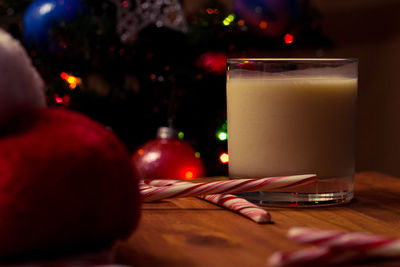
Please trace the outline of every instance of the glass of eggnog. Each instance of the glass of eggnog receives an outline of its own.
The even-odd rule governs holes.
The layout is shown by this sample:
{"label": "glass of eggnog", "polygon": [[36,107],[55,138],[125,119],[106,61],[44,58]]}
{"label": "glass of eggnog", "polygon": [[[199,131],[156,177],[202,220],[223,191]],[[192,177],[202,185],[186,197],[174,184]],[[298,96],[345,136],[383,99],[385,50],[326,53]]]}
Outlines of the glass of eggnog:
{"label": "glass of eggnog", "polygon": [[227,62],[227,100],[229,177],[233,179],[244,178],[260,178],[304,174],[316,174],[318,179],[316,184],[272,191],[239,194],[248,200],[259,204],[295,206],[314,206],[339,204],[349,202],[353,197],[353,186],[355,159],[355,133],[357,90],[357,73],[358,59],[314,59],[292,58],[275,59],[259,58],[229,58]]}

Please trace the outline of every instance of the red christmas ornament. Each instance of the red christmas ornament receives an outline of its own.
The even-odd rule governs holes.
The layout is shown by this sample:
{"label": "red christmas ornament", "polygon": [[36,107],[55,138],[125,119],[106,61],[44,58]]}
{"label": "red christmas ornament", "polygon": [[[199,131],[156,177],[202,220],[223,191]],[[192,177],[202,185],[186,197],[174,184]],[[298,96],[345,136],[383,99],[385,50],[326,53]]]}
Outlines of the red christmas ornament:
{"label": "red christmas ornament", "polygon": [[201,177],[205,175],[204,167],[202,161],[194,150],[187,144],[178,139],[177,133],[174,129],[166,127],[162,127],[158,129],[157,138],[146,143],[136,150],[132,157],[132,162],[135,172],[137,178],[142,179],[183,179],[187,180]]}

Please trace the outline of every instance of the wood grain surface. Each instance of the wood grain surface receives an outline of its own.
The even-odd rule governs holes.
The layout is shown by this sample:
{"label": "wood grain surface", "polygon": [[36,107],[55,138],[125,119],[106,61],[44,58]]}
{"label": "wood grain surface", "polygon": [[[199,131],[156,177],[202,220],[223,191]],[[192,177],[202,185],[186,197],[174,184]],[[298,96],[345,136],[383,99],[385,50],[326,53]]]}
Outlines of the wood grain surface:
{"label": "wood grain surface", "polygon": [[[192,198],[173,199],[155,203],[144,203],[141,221],[138,229],[128,240],[118,243],[115,248],[116,260],[121,263],[136,266],[266,266],[266,260],[271,253],[278,250],[289,251],[307,247],[287,240],[285,236],[288,229],[293,226],[304,226],[322,229],[333,229],[345,231],[360,231],[396,237],[400,237],[400,179],[374,172],[356,174],[355,182],[355,199],[349,204],[338,206],[315,208],[267,208],[271,213],[273,223],[261,225],[257,224],[246,218],[227,210],[218,207],[203,200]],[[348,266],[400,266],[400,261],[377,261]]]}

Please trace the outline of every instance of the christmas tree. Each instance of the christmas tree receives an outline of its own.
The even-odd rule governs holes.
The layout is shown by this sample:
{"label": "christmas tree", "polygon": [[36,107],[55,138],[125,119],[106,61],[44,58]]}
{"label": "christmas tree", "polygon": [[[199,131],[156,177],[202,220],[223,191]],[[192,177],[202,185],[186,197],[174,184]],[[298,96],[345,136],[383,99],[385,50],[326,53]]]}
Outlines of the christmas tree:
{"label": "christmas tree", "polygon": [[107,126],[119,136],[131,151],[154,137],[158,126],[170,126],[180,131],[180,136],[200,153],[206,167],[207,175],[226,175],[226,138],[225,61],[227,57],[245,57],[278,51],[291,55],[291,51],[304,48],[318,49],[332,45],[323,34],[319,22],[321,17],[317,10],[307,1],[286,0],[282,1],[272,0],[232,1],[232,7],[227,7],[216,1],[207,2],[193,14],[185,14],[184,3],[178,1],[78,0],[25,0],[15,1],[7,0],[0,3],[1,26],[22,42],[45,81],[47,86],[46,93],[49,105],[64,107],[82,112]]}

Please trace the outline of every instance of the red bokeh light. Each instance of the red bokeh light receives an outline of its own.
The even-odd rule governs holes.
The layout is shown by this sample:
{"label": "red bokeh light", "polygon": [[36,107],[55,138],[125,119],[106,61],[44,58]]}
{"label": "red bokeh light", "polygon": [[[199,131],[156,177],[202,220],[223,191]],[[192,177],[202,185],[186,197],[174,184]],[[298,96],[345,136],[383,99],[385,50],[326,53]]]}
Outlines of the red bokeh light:
{"label": "red bokeh light", "polygon": [[229,162],[229,157],[228,153],[222,153],[219,158],[221,163],[225,164]]}
{"label": "red bokeh light", "polygon": [[294,36],[291,34],[287,33],[286,35],[285,33],[284,40],[286,44],[292,44],[294,40]]}
{"label": "red bokeh light", "polygon": [[259,24],[260,29],[264,30],[267,29],[268,25],[268,22],[266,21],[261,21]]}
{"label": "red bokeh light", "polygon": [[65,106],[68,106],[70,102],[71,98],[69,95],[64,95],[62,99]]}
{"label": "red bokeh light", "polygon": [[65,72],[62,72],[60,75],[61,78],[65,80],[68,79],[69,75]]}
{"label": "red bokeh light", "polygon": [[58,95],[56,95],[55,94],[54,99],[57,104],[59,104],[63,103],[63,98]]}

